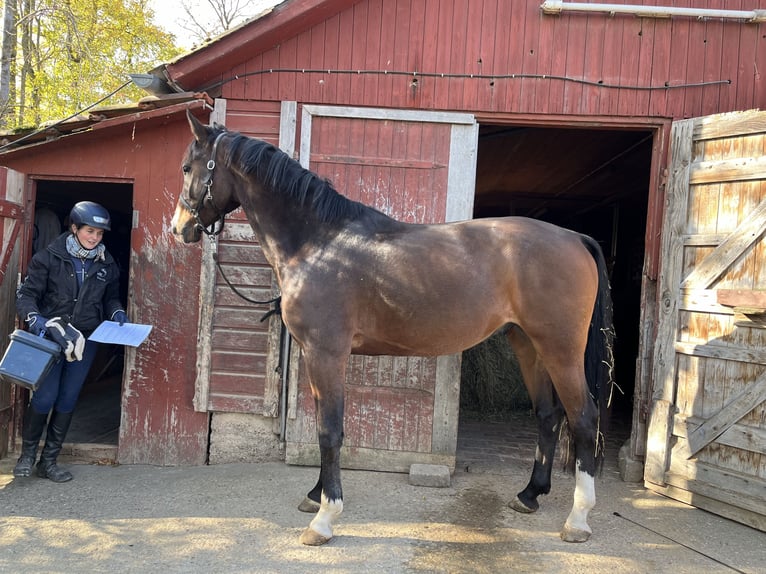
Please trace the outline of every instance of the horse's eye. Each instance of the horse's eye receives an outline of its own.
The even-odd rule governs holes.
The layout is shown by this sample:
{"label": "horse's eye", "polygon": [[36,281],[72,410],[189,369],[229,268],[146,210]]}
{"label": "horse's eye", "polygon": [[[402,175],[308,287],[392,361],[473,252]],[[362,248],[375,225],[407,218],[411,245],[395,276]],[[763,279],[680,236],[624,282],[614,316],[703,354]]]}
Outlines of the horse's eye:
{"label": "horse's eye", "polygon": [[191,172],[191,166],[186,164],[182,166],[182,170],[184,174],[187,174]]}

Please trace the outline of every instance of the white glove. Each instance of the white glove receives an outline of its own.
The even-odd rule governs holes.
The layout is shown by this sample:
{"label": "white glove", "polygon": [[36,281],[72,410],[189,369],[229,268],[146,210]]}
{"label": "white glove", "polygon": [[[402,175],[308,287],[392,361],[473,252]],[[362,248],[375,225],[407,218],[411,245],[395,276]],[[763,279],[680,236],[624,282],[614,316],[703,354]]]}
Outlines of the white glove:
{"label": "white glove", "polygon": [[72,325],[60,317],[55,317],[46,322],[45,325],[53,340],[61,347],[68,362],[79,361],[82,359],[85,343],[85,339],[81,332]]}

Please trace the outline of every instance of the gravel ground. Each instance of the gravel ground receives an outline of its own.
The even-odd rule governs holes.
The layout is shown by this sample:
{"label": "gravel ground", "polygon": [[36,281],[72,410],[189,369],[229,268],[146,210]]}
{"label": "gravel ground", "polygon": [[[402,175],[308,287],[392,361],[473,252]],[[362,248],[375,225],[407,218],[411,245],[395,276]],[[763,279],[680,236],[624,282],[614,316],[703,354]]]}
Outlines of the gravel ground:
{"label": "gravel ground", "polygon": [[302,546],[297,539],[311,518],[296,507],[316,479],[317,469],[274,463],[179,467],[67,465],[76,479],[59,485],[40,478],[13,479],[11,459],[0,460],[0,572],[15,573],[225,573],[388,572],[417,573],[582,572],[615,574],[642,572],[684,574],[766,571],[766,537],[764,533],[649,492],[640,485],[621,482],[614,472],[607,471],[596,481],[598,501],[589,521],[594,533],[589,543],[564,544],[558,534],[571,506],[573,477],[556,472],[551,495],[542,499],[540,511],[532,515],[516,514],[506,504],[526,483],[529,469],[517,464],[501,471],[473,472],[458,468],[448,488],[413,487],[405,474],[344,471],[345,508],[330,544],[316,548]]}

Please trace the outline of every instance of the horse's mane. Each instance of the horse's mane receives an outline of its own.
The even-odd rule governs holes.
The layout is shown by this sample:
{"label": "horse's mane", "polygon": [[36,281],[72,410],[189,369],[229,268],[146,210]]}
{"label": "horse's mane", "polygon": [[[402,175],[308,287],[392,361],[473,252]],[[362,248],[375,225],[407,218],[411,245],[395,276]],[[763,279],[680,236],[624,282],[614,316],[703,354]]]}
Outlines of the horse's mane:
{"label": "horse's mane", "polygon": [[293,201],[299,206],[309,208],[320,222],[327,223],[356,219],[366,214],[389,217],[375,209],[350,199],[338,193],[330,181],[321,177],[306,169],[288,155],[270,143],[235,132],[228,132],[233,135],[228,141],[223,155],[226,165],[246,175],[256,177],[269,193],[279,194]]}

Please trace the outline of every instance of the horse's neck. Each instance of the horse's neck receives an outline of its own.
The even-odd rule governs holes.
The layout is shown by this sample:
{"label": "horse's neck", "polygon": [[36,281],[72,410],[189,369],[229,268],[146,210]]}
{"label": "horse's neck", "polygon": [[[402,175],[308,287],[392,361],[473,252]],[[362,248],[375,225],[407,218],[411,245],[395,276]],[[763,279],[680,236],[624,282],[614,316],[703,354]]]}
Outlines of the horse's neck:
{"label": "horse's neck", "polygon": [[293,208],[278,201],[272,195],[259,189],[249,192],[254,199],[241,205],[261,247],[265,257],[279,277],[280,271],[289,259],[295,256],[309,241],[311,234],[307,233],[312,226],[306,223],[306,217],[300,214],[301,208]]}

